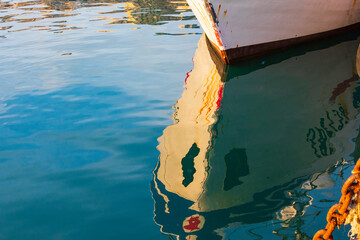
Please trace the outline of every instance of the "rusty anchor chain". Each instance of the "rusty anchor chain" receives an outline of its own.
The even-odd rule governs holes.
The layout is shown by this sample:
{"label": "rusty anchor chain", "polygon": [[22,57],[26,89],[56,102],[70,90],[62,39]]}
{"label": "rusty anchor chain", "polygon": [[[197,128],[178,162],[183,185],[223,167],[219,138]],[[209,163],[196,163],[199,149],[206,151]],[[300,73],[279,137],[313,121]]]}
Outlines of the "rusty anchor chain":
{"label": "rusty anchor chain", "polygon": [[328,223],[324,229],[320,230],[314,235],[313,240],[333,240],[332,234],[336,227],[339,227],[346,222],[345,221],[349,213],[349,206],[351,203],[354,196],[359,193],[360,189],[360,161],[358,160],[352,172],[352,174],[346,181],[343,186],[341,190],[342,195],[340,199],[338,204],[333,205],[329,210],[326,219]]}

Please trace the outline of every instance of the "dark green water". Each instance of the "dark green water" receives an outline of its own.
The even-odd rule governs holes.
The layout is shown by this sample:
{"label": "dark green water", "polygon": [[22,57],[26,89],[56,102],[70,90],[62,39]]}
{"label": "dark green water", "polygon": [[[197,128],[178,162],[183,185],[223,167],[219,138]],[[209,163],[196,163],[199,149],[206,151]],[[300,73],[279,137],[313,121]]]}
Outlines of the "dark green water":
{"label": "dark green water", "polygon": [[[0,1],[0,239],[18,240],[138,239],[232,240],[237,239],[311,239],[314,233],[325,226],[327,210],[339,200],[341,185],[350,174],[354,163],[359,157],[360,62],[356,58],[360,41],[357,33],[299,47],[231,67],[221,65],[207,44],[197,21],[185,1],[45,1]],[[347,239],[348,225],[335,232],[334,239]]]}

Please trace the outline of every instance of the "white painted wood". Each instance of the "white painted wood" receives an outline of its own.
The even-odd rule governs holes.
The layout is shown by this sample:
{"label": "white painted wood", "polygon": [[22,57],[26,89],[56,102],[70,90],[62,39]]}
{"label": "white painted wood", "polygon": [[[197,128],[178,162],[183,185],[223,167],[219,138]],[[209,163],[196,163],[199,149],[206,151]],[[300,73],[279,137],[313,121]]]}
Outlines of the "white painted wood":
{"label": "white painted wood", "polygon": [[[210,0],[207,2],[203,0],[187,0],[209,39],[218,46],[220,45],[215,33],[215,29],[219,30],[219,35],[222,43],[225,49],[229,49],[282,40],[324,32],[348,26],[360,22],[360,1],[354,0]],[[207,5],[212,4],[217,20],[216,28],[208,22],[212,20]]]}
{"label": "white painted wood", "polygon": [[215,33],[216,26],[209,11],[208,7],[206,2],[201,0],[187,0],[188,3],[190,7],[193,11],[209,40],[214,43],[220,48],[221,43],[219,43]]}

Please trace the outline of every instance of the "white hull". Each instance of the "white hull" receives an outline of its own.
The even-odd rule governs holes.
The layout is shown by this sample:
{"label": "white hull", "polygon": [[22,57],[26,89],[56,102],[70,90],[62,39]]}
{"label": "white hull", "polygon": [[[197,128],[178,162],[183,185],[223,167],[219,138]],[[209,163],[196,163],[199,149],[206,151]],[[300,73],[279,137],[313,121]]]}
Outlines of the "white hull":
{"label": "white hull", "polygon": [[[262,50],[266,51],[286,45],[284,40],[297,39],[304,37],[311,36],[317,39],[319,34],[342,29],[351,26],[360,22],[360,1],[352,0],[270,0],[266,1],[260,0],[187,0],[187,1],[200,23],[208,38],[222,54],[224,59],[229,54],[229,50],[244,48],[252,46],[278,42],[281,41],[281,46],[277,45],[268,47],[261,46]],[[255,53],[253,49],[244,52],[251,55]],[[232,61],[234,57],[228,56],[228,60]]]}

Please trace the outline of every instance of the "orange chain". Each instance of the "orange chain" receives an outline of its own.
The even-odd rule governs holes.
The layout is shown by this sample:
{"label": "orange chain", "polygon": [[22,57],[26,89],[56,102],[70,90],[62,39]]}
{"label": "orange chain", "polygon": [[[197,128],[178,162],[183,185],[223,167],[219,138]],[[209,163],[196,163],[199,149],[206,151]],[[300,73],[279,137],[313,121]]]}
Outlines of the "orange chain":
{"label": "orange chain", "polygon": [[320,230],[314,235],[313,240],[333,240],[332,234],[336,227],[341,225],[345,223],[346,218],[349,214],[349,210],[348,208],[351,202],[354,195],[359,193],[360,189],[360,161],[358,161],[355,166],[351,176],[347,179],[343,186],[341,191],[342,195],[340,199],[338,204],[333,205],[329,210],[326,218],[328,223],[324,229]]}

